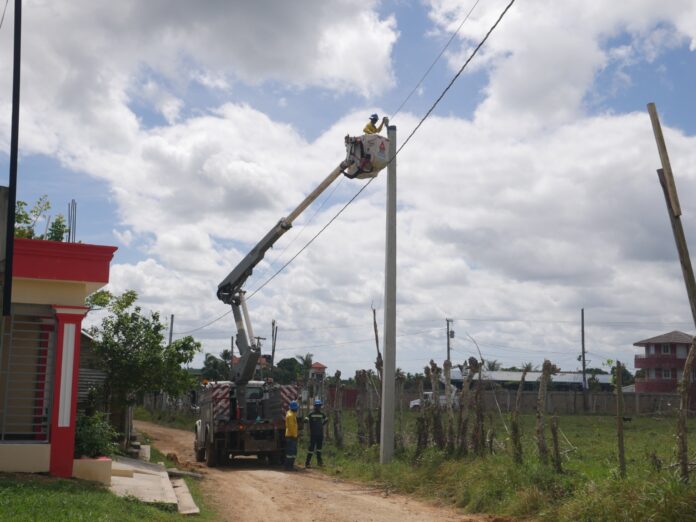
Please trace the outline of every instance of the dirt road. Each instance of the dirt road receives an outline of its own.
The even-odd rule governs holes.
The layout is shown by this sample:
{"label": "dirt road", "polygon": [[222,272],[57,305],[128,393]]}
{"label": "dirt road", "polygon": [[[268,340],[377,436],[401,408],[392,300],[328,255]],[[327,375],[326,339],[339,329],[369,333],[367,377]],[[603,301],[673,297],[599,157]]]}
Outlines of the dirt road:
{"label": "dirt road", "polygon": [[164,453],[175,453],[180,462],[205,474],[202,485],[202,490],[220,516],[220,520],[245,522],[255,521],[371,522],[411,522],[438,521],[493,522],[495,518],[479,516],[464,516],[451,509],[434,506],[400,495],[391,494],[387,496],[367,486],[336,480],[317,471],[285,472],[277,468],[267,469],[253,460],[243,461],[237,460],[232,467],[210,469],[195,462],[192,445],[193,441],[192,432],[168,428],[147,422],[135,421],[135,428],[150,435],[158,449]]}

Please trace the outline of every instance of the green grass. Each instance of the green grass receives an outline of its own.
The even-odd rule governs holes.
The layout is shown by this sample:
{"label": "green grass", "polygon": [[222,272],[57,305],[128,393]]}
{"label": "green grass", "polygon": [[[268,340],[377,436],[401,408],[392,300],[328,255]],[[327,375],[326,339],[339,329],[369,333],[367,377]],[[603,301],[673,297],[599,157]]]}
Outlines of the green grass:
{"label": "green grass", "polygon": [[[682,484],[677,480],[675,462],[675,418],[636,418],[625,424],[625,440],[628,477],[624,480],[617,478],[618,472],[615,427],[615,418],[600,416],[565,416],[560,419],[560,428],[576,450],[568,452],[563,461],[564,473],[559,475],[548,466],[539,465],[536,455],[534,438],[534,416],[522,416],[523,445],[525,452],[525,464],[519,467],[512,462],[506,433],[499,416],[494,422],[497,439],[496,453],[482,458],[453,458],[433,448],[428,449],[419,461],[415,462],[412,450],[406,449],[387,466],[380,466],[378,447],[363,448],[356,445],[354,417],[346,415],[344,425],[348,443],[343,451],[338,451],[329,442],[325,450],[326,472],[350,479],[369,482],[392,491],[396,490],[461,508],[465,511],[553,520],[696,520],[696,486]],[[405,414],[404,425],[408,446],[413,447],[415,415]],[[696,449],[696,421],[691,421],[689,441],[692,455]],[[650,455],[654,451],[663,464],[660,472],[652,465]],[[561,450],[571,449],[562,436]],[[301,450],[300,461],[305,457]]]}
{"label": "green grass", "polygon": [[0,520],[25,521],[49,521],[92,522],[102,521],[135,522],[144,520],[153,521],[163,521],[184,520],[182,516],[144,504],[132,499],[118,497],[96,483],[71,479],[70,480],[30,474],[4,474],[0,475]]}
{"label": "green grass", "polygon": [[153,412],[141,406],[137,406],[134,411],[134,419],[139,420],[152,422],[166,426],[189,431],[193,430],[197,418],[194,414],[190,414],[167,412]]}

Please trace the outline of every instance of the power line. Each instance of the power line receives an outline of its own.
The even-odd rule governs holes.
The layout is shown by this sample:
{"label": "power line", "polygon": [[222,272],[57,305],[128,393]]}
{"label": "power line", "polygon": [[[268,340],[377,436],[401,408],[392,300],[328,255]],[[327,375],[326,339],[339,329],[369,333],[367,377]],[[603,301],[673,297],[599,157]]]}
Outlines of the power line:
{"label": "power line", "polygon": [[420,86],[426,78],[452,42],[472,13],[480,1],[481,0],[477,0],[468,12],[454,33],[453,32],[448,41],[417,83],[398,107],[395,112],[393,112],[391,117],[394,118],[401,110]]}
{"label": "power line", "polygon": [[[487,40],[516,0],[511,0],[502,12],[496,21],[476,47],[462,66],[419,122],[414,128],[397,150],[394,156],[389,160],[388,164],[394,161],[399,154],[419,129],[424,122],[431,114],[446,94]],[[250,299],[277,276],[323,233],[340,215],[376,178],[371,178],[368,182],[359,189],[356,193],[301,249],[276,272],[256,289],[252,293],[247,299]]]}
{"label": "power line", "polygon": [[275,258],[275,259],[268,264],[272,267],[277,262],[294,242],[303,234],[307,227],[314,219],[321,210],[330,199],[343,182],[345,178],[342,177],[332,190],[324,199],[320,205],[315,211],[312,215],[302,226],[300,230]]}
{"label": "power line", "polygon": [[[389,160],[388,164],[395,160],[397,156],[420,128],[423,123],[431,114],[449,90],[481,48],[495,29],[516,0],[511,0],[501,13],[496,21],[476,47],[462,66],[432,105],[397,150],[394,156]],[[368,182],[359,189],[348,201],[304,246],[248,296],[247,300],[251,299],[262,289],[274,279],[317,239],[343,212],[346,208],[356,200],[360,195],[376,178],[371,178]],[[207,324],[200,327],[184,333],[191,333],[202,329],[216,322],[230,312],[228,312]]]}
{"label": "power line", "polygon": [[229,314],[233,311],[231,309],[209,322],[201,326],[187,331],[177,332],[173,332],[172,336],[173,335],[184,335],[196,332],[205,328],[215,323]]}
{"label": "power line", "polygon": [[7,8],[9,0],[6,0],[2,15],[2,16],[0,19],[0,29],[1,29],[3,24]]}
{"label": "power line", "polygon": [[[351,344],[356,344],[370,342],[374,342],[374,337],[363,339],[357,339],[335,343],[319,344],[319,345],[288,347],[277,349],[277,351],[286,351],[302,349],[302,350],[309,349],[331,347],[341,346]],[[441,326],[436,328],[432,328],[415,332],[400,334],[395,337],[408,337],[422,335],[436,330],[440,330]]]}

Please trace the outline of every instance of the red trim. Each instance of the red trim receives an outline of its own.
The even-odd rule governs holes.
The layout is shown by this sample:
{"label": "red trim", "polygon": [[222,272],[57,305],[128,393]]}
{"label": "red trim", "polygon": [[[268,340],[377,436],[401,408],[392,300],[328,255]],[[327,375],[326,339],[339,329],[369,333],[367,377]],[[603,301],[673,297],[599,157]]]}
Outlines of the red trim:
{"label": "red trim", "polygon": [[71,243],[15,238],[13,277],[18,278],[71,281],[83,281],[107,283],[109,278],[109,265],[117,248],[110,246],[93,245],[78,243]]}
{"label": "red trim", "polygon": [[[56,313],[57,327],[56,352],[54,379],[52,416],[51,423],[51,440],[50,471],[52,475],[68,478],[72,476],[73,466],[75,435],[75,423],[77,408],[77,400],[79,373],[81,326],[83,315],[79,314],[68,314]],[[66,324],[75,324],[75,330],[72,379],[71,385],[72,389],[69,427],[58,427],[60,403],[60,395],[64,329]]]}

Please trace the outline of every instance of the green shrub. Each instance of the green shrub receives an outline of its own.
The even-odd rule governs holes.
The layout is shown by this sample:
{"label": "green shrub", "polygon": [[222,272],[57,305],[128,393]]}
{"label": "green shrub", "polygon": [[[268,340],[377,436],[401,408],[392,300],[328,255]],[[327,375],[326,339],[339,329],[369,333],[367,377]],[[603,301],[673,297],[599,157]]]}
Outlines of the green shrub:
{"label": "green shrub", "polygon": [[118,437],[118,433],[112,428],[102,413],[96,413],[90,416],[86,415],[79,415],[76,422],[75,441],[75,457],[94,457],[113,454],[117,447],[114,441]]}

